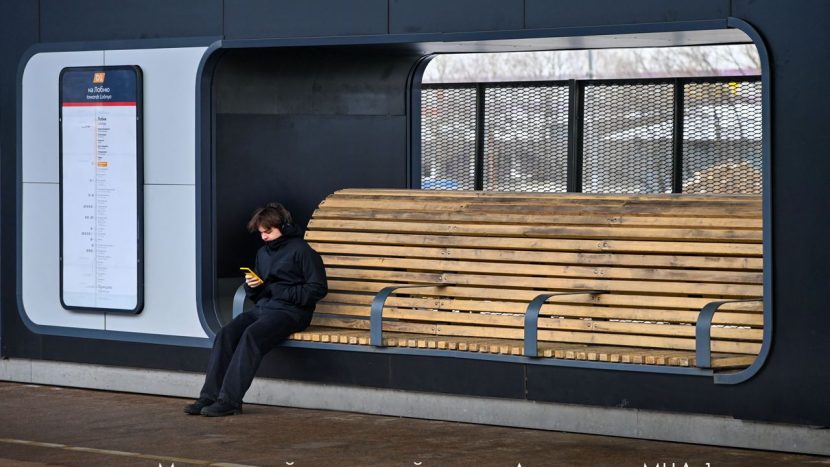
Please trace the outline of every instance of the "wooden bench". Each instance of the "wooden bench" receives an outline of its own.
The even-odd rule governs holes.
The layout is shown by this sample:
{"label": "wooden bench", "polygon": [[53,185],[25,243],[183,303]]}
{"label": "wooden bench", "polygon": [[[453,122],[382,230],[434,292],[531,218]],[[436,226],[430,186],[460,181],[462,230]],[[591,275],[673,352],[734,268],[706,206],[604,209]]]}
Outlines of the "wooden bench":
{"label": "wooden bench", "polygon": [[539,194],[351,189],[334,192],[320,204],[309,224],[306,240],[323,256],[331,291],[318,305],[312,326],[290,338],[305,341],[491,353],[533,357],[711,368],[735,368],[749,366],[760,351],[763,331],[761,199],[754,196]]}

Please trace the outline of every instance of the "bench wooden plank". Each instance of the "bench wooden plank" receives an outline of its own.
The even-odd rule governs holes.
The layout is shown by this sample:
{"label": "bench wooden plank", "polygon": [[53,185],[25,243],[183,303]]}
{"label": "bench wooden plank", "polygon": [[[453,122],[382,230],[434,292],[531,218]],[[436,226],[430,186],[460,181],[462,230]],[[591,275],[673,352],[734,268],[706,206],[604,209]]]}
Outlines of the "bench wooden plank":
{"label": "bench wooden plank", "polygon": [[[641,348],[599,346],[595,347],[578,344],[553,343],[540,347],[540,356],[551,358],[571,359],[620,363],[633,363],[663,365],[689,366],[694,364],[694,353],[687,351],[672,351]],[[440,341],[431,341],[421,335],[389,332],[384,339],[384,345],[391,346],[448,350],[455,350],[496,353],[514,355],[523,355],[522,342],[514,340],[493,340],[452,337],[444,338]],[[289,339],[319,342],[329,342],[356,345],[368,345],[368,331],[344,331],[338,328],[315,327],[304,332],[292,335]],[[730,368],[746,366],[756,358],[751,355],[744,355],[715,353],[712,357],[713,368]]]}
{"label": "bench wooden plank", "polygon": [[[670,308],[691,309],[698,312],[713,298],[698,297],[621,294],[606,294],[598,295],[577,294],[552,297],[543,308],[556,306],[558,304],[584,304],[608,306],[622,306],[646,308]],[[541,291],[521,289],[501,289],[474,287],[461,287],[455,286],[437,287],[427,285],[418,288],[401,290],[401,294],[428,297],[448,297],[493,300],[515,301],[521,303],[523,309],[534,298],[541,293]],[[384,287],[400,285],[401,283],[390,281],[371,282],[340,280],[329,280],[329,291],[356,292],[374,295]],[[730,311],[761,312],[764,306],[759,302],[738,302],[724,304],[718,312]]]}
{"label": "bench wooden plank", "polygon": [[[695,350],[694,338],[618,334],[552,330],[539,330],[537,338],[541,341],[607,345],[619,345],[637,347],[657,347],[667,349]],[[453,325],[437,323],[417,323],[398,321],[383,321],[383,331],[421,334],[466,337],[510,339],[519,340],[523,338],[523,330],[516,328],[502,328],[478,326]],[[757,354],[761,348],[759,343],[749,342],[723,341],[712,339],[712,352],[724,352],[740,354]],[[330,318],[318,316],[313,319],[313,325],[369,330],[368,320]]]}
{"label": "bench wooden plank", "polygon": [[711,206],[736,205],[760,207],[761,201],[760,196],[754,195],[671,194],[613,194],[579,193],[482,192],[462,191],[399,190],[395,192],[366,192],[362,194],[341,190],[330,195],[324,202],[335,200],[359,200],[364,202],[363,206],[369,206],[370,201],[379,201],[397,203],[410,201],[427,202],[470,202],[479,205],[505,205],[514,204],[567,205],[571,204],[594,205],[635,206],[647,204],[657,204],[666,208],[697,205],[706,207]]}
{"label": "bench wooden plank", "polygon": [[601,239],[591,240],[505,237],[475,237],[475,242],[469,236],[435,235],[421,235],[400,233],[308,231],[305,238],[311,242],[326,242],[415,246],[427,246],[511,250],[599,252],[648,254],[657,253],[676,255],[735,256],[762,257],[762,245],[751,243],[728,243],[696,242],[608,240]]}
{"label": "bench wooden plank", "polygon": [[710,203],[715,201],[732,202],[739,200],[743,202],[761,204],[760,196],[749,194],[717,194],[713,193],[701,194],[680,194],[658,193],[645,194],[635,193],[629,194],[607,193],[600,194],[590,193],[561,192],[557,193],[544,192],[504,191],[446,190],[430,190],[386,188],[344,188],[334,193],[331,197],[351,197],[382,196],[386,198],[405,198],[418,197],[419,199],[442,198],[504,199],[508,198],[554,200],[558,198],[576,201],[581,200],[594,201],[599,199],[606,200],[627,201],[643,201],[658,200],[662,202],[693,202]]}
{"label": "bench wooden plank", "polygon": [[318,208],[312,216],[316,219],[377,220],[396,221],[423,221],[449,223],[478,223],[535,225],[542,224],[565,225],[586,225],[609,226],[685,228],[737,229],[756,230],[761,229],[763,224],[762,219],[752,218],[673,217],[639,216],[635,214],[623,216],[611,212],[606,215],[588,214],[553,215],[542,209],[532,214],[526,211],[522,214],[515,214],[509,207],[497,212],[478,212],[474,213],[447,211],[375,210],[370,211],[358,209],[334,208]]}
{"label": "bench wooden plank", "polygon": [[[583,318],[682,323],[694,324],[699,314],[699,309],[692,311],[665,309],[614,307],[582,306],[571,304],[550,304],[542,306],[540,316],[585,317]],[[433,297],[393,296],[387,299],[386,306],[393,307],[453,311],[454,310],[475,312],[496,313],[525,314],[527,302],[512,302],[485,300],[467,300]],[[354,308],[344,308],[344,313],[353,311],[367,317],[373,296],[367,295],[345,294],[335,292],[328,295],[324,301],[320,302],[320,310],[336,309],[342,305],[358,305]],[[748,313],[741,313],[722,310],[715,314],[713,322],[716,325],[735,325],[759,327],[763,325],[763,316],[760,312]]]}
{"label": "bench wooden plank", "polygon": [[[538,329],[556,329],[661,336],[695,337],[695,326],[652,322],[629,322],[565,318],[538,318]],[[497,326],[500,330],[507,327],[522,329],[524,325],[524,315],[511,316],[463,312],[436,311],[389,307],[384,310],[384,318],[419,322],[476,324],[483,326]],[[751,341],[760,341],[762,337],[762,330],[735,326],[726,327],[714,326],[711,334],[714,339],[735,339]],[[368,310],[365,306],[339,304],[335,305],[320,304],[320,313],[350,317],[368,316]]]}
{"label": "bench wooden plank", "polygon": [[737,242],[747,243],[752,242],[757,243],[762,240],[762,232],[757,230],[632,227],[618,226],[614,227],[583,225],[576,226],[566,225],[506,225],[487,223],[476,224],[470,223],[465,224],[459,223],[443,224],[371,220],[313,219],[308,224],[309,229],[359,232],[405,233],[421,233],[433,235],[456,235],[494,237],[526,237],[556,239],[583,239],[628,240],[644,238],[654,241]]}
{"label": "bench wooden plank", "polygon": [[699,204],[675,202],[669,205],[657,202],[643,202],[639,203],[619,202],[597,203],[570,203],[566,201],[524,200],[510,201],[498,200],[482,203],[476,203],[466,200],[444,202],[440,201],[403,200],[380,201],[369,199],[349,199],[331,198],[321,202],[320,207],[328,209],[333,208],[367,208],[383,210],[437,211],[504,212],[508,207],[513,214],[537,215],[543,213],[550,215],[583,215],[587,214],[628,216],[636,214],[641,216],[664,217],[680,217],[695,216],[717,218],[758,218],[756,208],[760,210],[760,204],[755,206],[744,203]]}
{"label": "bench wooden plank", "polygon": [[724,357],[718,356],[712,356],[712,368],[717,369],[726,369],[747,367],[755,361],[756,357],[755,355],[743,355],[739,356],[728,356]]}
{"label": "bench wooden plank", "polygon": [[[692,290],[704,295],[739,298],[759,296],[762,292],[762,285],[738,284],[717,284],[705,283],[607,280],[601,279],[557,277],[503,276],[476,274],[464,274],[394,271],[396,279],[412,284],[425,283],[429,284],[442,283],[457,285],[471,285],[475,286],[527,288],[545,291],[559,290],[564,291],[595,290],[615,292],[643,292],[667,294],[682,294]],[[369,269],[352,269],[332,267],[327,269],[327,275],[332,278],[345,279],[388,280],[389,272]]]}
{"label": "bench wooden plank", "polygon": [[645,280],[745,284],[763,284],[763,276],[761,272],[727,271],[642,268],[622,268],[569,265],[516,263],[431,259],[330,255],[322,255],[326,267],[396,268],[425,271],[440,271],[466,273],[488,273],[510,275],[528,275],[540,277],[564,277]]}
{"label": "bench wooden plank", "polygon": [[310,245],[321,254],[345,254],[373,256],[420,258],[439,258],[449,260],[473,260],[536,263],[573,264],[584,266],[636,266],[660,268],[681,268],[717,270],[739,269],[745,271],[760,272],[762,268],[762,259],[753,257],[692,256],[668,255],[645,255],[598,253],[583,253],[507,250],[487,250],[468,248],[456,248],[378,245],[372,244],[347,244],[311,242]]}

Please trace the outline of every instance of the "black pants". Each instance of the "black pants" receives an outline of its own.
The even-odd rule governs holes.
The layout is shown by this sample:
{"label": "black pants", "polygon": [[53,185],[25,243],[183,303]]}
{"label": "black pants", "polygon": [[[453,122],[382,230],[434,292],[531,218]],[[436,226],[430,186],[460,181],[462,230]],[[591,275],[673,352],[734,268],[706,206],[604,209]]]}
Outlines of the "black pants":
{"label": "black pants", "polygon": [[293,333],[301,330],[305,327],[298,324],[295,319],[286,312],[256,308],[242,313],[221,329],[216,336],[207,369],[205,382],[199,397],[215,400],[221,399],[236,405],[241,405],[243,396],[250,386],[263,356]]}

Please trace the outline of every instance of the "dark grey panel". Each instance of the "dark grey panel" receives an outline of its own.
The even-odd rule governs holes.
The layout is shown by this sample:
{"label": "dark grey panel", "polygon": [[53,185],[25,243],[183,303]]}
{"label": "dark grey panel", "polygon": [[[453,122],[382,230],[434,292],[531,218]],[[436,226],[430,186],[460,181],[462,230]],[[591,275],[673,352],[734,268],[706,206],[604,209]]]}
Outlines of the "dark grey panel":
{"label": "dark grey panel", "polygon": [[[775,237],[775,343],[766,367],[747,383],[714,391],[709,381],[691,381],[679,376],[626,375],[622,372],[582,371],[528,366],[528,397],[535,399],[686,410],[702,413],[729,413],[741,418],[830,426],[830,398],[820,396],[830,380],[817,358],[830,349],[826,331],[830,328],[830,316],[826,312],[826,265],[830,263],[830,250],[822,247],[830,234],[830,219],[816,214],[826,210],[826,199],[830,198],[830,186],[824,180],[830,168],[825,155],[830,139],[824,123],[830,119],[830,96],[825,92],[830,56],[820,53],[830,41],[824,19],[830,17],[829,4],[822,0],[805,0],[792,4],[775,0],[734,0],[733,14],[755,25],[770,47],[773,60],[773,156],[775,172],[772,179],[774,214],[771,224]],[[204,349],[33,335],[26,330],[15,311],[14,278],[14,102],[7,99],[16,92],[7,78],[17,67],[21,51],[37,39],[37,2],[6,2],[0,24],[0,61],[0,135],[2,206],[2,312],[8,355],[138,367],[201,370],[208,355]],[[134,13],[138,4],[148,13],[136,16],[137,26],[124,19],[132,14],[111,11],[117,7],[78,1],[65,2],[93,6],[82,13],[93,19],[80,18],[80,11],[60,18],[64,1],[43,0],[44,26],[50,25],[45,40],[68,40],[72,38],[114,39],[166,33],[180,37],[195,27],[189,20],[169,20],[160,13],[198,2],[183,0],[165,9],[159,1],[127,3],[127,11]],[[630,1],[618,6],[611,2],[589,1],[585,8],[574,2],[567,11],[555,2],[528,0],[528,27],[543,27],[688,19],[723,18],[722,2]],[[240,171],[235,191],[248,191],[246,167],[233,167],[234,145],[228,144],[226,172]],[[329,147],[361,144],[359,139],[374,138],[380,131],[367,135],[365,130],[346,138],[347,132],[337,133],[338,140],[329,143]],[[336,379],[344,381],[363,370],[358,358],[345,364]],[[303,172],[306,165],[290,172],[312,192],[317,180]],[[328,139],[326,124],[313,131],[305,130],[305,138]],[[398,146],[381,148],[390,159],[403,159]],[[378,180],[381,174],[375,172],[364,177],[355,176],[349,182]],[[451,389],[437,377],[430,383],[437,392]],[[274,139],[271,150],[281,150],[283,141]],[[240,130],[240,142],[249,134]],[[475,374],[475,365],[463,368]],[[427,368],[421,368],[421,376],[429,375]],[[355,162],[352,173],[362,170]],[[246,205],[242,219],[251,211]]]}
{"label": "dark grey panel", "polygon": [[830,95],[827,91],[827,77],[830,73],[830,56],[826,52],[830,39],[826,21],[830,16],[830,1],[808,0],[791,3],[768,1],[734,0],[732,14],[756,26],[766,43],[772,60],[772,170],[770,187],[772,198],[772,231],[774,258],[774,325],[772,349],[763,372],[748,382],[764,394],[770,417],[782,417],[799,421],[818,420],[825,426],[830,426],[830,397],[820,396],[830,384],[830,372],[825,371],[819,356],[830,352],[830,318],[827,290],[830,249],[826,247],[830,232],[830,218],[826,215],[830,191],[827,176],[830,171],[830,160],[827,156],[830,138],[826,123],[830,120]]}
{"label": "dark grey panel", "polygon": [[732,415],[740,411],[743,404],[750,404],[758,401],[751,393],[744,398],[736,397],[735,387],[714,386],[711,379],[690,376],[650,374],[554,367],[538,365],[527,365],[527,398],[531,400],[552,402],[627,408],[632,407],[648,410],[665,410],[677,412],[699,412],[701,400],[706,400],[706,413]]}
{"label": "dark grey panel", "polygon": [[160,344],[117,341],[99,339],[41,335],[43,343],[38,350],[39,355],[29,357],[37,359],[139,368],[153,368],[165,370],[193,371],[202,373],[206,370],[209,353],[209,348],[177,346],[175,352],[170,352],[171,346]]}
{"label": "dark grey panel", "polygon": [[[38,41],[38,2],[25,2],[13,1],[3,3],[0,19],[0,148],[2,154],[3,168],[0,172],[3,181],[0,185],[3,190],[2,202],[4,207],[14,207],[14,164],[16,149],[16,106],[18,65],[25,51]],[[15,232],[11,222],[2,222],[2,229],[11,228],[10,234]],[[0,236],[4,242],[13,241],[13,234]],[[3,210],[4,215],[11,215],[12,210]],[[12,281],[4,280],[2,286],[7,286]]]}
{"label": "dark grey panel", "polygon": [[[17,315],[16,304],[16,272],[15,268],[16,234],[15,225],[16,181],[17,83],[18,65],[25,51],[38,41],[38,3],[31,1],[11,1],[3,2],[0,17],[0,212],[3,220],[0,224],[0,258],[3,262],[0,266],[0,308],[2,312],[0,328],[0,355],[6,356],[10,338],[14,335],[7,323]],[[22,344],[28,346],[39,346],[40,338],[34,338]]]}
{"label": "dark grey panel", "polygon": [[304,226],[321,200],[336,190],[349,187],[406,187],[406,117],[392,117],[287,115],[229,115],[219,114],[216,123],[217,145],[216,179],[218,272],[220,277],[238,275],[239,266],[250,265],[260,242],[258,236],[247,233],[244,227],[253,209],[270,201],[279,201],[292,211],[299,225]]}
{"label": "dark grey panel", "polygon": [[384,60],[343,49],[322,49],[304,48],[293,50],[264,50],[242,51],[227,55],[218,67],[215,75],[214,94],[217,113],[380,115],[405,115],[405,103],[402,94],[413,59],[396,59]]}
{"label": "dark grey panel", "polygon": [[301,0],[225,0],[225,32],[228,39],[360,35],[387,34],[387,0]]}
{"label": "dark grey panel", "polygon": [[730,15],[730,0],[629,0],[625,1],[608,0],[555,1],[547,0],[526,0],[525,24],[528,29],[645,23],[724,19]]}
{"label": "dark grey panel", "polygon": [[104,2],[92,0],[41,0],[41,17],[42,41],[47,42],[137,39],[172,37],[219,36],[222,32],[222,0],[122,0],[115,2]]}
{"label": "dark grey panel", "polygon": [[[13,1],[3,3],[0,19],[0,149],[2,153],[2,182],[0,186],[3,190],[2,202],[3,207],[14,208],[14,165],[16,149],[16,106],[18,65],[25,51],[38,41],[38,2]],[[14,229],[11,221],[2,223],[3,233],[0,237],[5,243],[13,240]],[[13,209],[3,209],[4,216],[12,215]],[[5,280],[1,282],[4,287],[10,285],[11,280]],[[11,228],[9,235],[6,235],[6,228]]]}
{"label": "dark grey panel", "polygon": [[265,356],[258,374],[265,377],[294,380],[317,383],[384,388],[390,388],[390,359],[395,357],[388,355],[290,348],[286,347],[278,347]]}
{"label": "dark grey panel", "polygon": [[350,187],[405,187],[407,183],[407,134],[406,98],[407,78],[412,65],[419,57],[405,55],[375,54],[341,48],[264,49],[228,52],[221,60],[214,75],[213,90],[216,113],[215,124],[215,206],[218,277],[238,276],[238,266],[249,265],[260,242],[258,236],[249,234],[243,229],[253,209],[272,200],[280,201],[294,213],[297,223],[304,226],[321,200],[338,189]]}
{"label": "dark grey panel", "polygon": [[394,34],[405,33],[453,32],[510,30],[515,30],[524,28],[524,0],[389,0],[389,32]]}
{"label": "dark grey panel", "polygon": [[452,358],[430,357],[422,357],[410,358],[397,356],[392,360],[391,371],[391,388],[423,392],[434,392],[489,397],[500,397],[520,399],[525,398],[525,382],[524,378],[525,366],[520,364],[506,364],[499,362],[478,361]]}

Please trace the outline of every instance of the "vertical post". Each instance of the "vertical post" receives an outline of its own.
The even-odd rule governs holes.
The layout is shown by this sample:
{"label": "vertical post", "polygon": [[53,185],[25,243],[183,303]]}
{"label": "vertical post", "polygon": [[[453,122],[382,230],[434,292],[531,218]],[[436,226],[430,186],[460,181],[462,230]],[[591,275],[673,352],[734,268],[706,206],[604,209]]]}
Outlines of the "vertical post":
{"label": "vertical post", "polygon": [[684,127],[684,90],[685,88],[683,79],[674,79],[673,129],[672,166],[672,193],[682,193],[683,171],[683,149],[684,137],[683,133]]}
{"label": "vertical post", "polygon": [[584,104],[583,83],[576,80],[570,80],[569,91],[568,150],[567,179],[567,192],[582,192],[583,142],[584,112]]}
{"label": "vertical post", "polygon": [[476,126],[474,178],[474,189],[481,192],[484,188],[484,173],[485,131],[484,127],[485,121],[485,86],[481,83],[476,84]]}
{"label": "vertical post", "polygon": [[418,59],[413,66],[413,70],[407,80],[407,86],[409,98],[406,102],[407,107],[406,114],[408,123],[407,146],[407,176],[406,187],[412,189],[421,189],[422,179],[422,120],[423,116],[422,95],[422,78],[427,66],[434,57],[434,54]]}
{"label": "vertical post", "polygon": [[406,188],[413,189],[421,189],[422,173],[422,116],[423,112],[422,97],[422,89],[419,81],[411,84],[409,95],[410,99],[406,102],[409,107],[406,114],[409,121],[407,129],[408,133],[407,158],[408,162],[407,167],[407,183]]}

